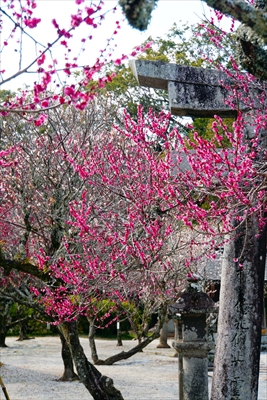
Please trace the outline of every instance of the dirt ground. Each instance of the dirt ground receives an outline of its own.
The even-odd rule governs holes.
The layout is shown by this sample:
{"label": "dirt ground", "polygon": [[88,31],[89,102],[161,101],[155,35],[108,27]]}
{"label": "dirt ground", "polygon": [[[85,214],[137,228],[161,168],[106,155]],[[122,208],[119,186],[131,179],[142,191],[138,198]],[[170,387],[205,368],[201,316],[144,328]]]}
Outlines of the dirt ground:
{"label": "dirt ground", "polygon": [[[0,361],[4,364],[0,369],[0,373],[4,382],[11,400],[79,400],[92,399],[89,393],[80,382],[58,382],[57,380],[62,375],[63,369],[60,341],[58,337],[41,337],[17,343],[16,338],[8,337],[7,342],[8,348],[0,348]],[[100,371],[114,380],[115,387],[120,390],[125,400],[178,400],[178,362],[174,355],[174,349],[157,349],[158,341],[154,341],[141,353],[137,354],[129,359],[110,366],[97,366]],[[115,341],[97,340],[97,347],[100,358],[106,358],[120,351],[129,349],[136,344],[132,341],[123,341],[123,347],[117,347]],[[267,361],[265,352],[261,361],[262,372],[260,376],[260,387],[259,400],[267,400]],[[91,360],[89,347],[87,338],[80,339],[89,360]],[[4,395],[1,390],[0,399],[5,400]],[[211,383],[211,373],[209,373],[209,386]],[[168,339],[171,346],[172,339]]]}

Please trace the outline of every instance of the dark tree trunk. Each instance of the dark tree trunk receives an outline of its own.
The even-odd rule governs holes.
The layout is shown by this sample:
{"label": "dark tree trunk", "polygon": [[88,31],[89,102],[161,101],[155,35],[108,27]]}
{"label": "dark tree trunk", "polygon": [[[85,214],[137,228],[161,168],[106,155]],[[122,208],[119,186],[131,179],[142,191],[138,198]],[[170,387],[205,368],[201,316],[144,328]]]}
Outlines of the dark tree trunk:
{"label": "dark tree trunk", "polygon": [[82,347],[79,340],[76,323],[74,322],[64,322],[59,325],[60,332],[62,333],[68,345],[80,380],[85,386],[92,396],[94,400],[123,400],[121,393],[114,387],[112,379],[101,374],[88,360],[85,355]]}
{"label": "dark tree trunk", "polygon": [[10,315],[2,316],[1,315],[0,322],[0,347],[8,347],[5,343],[6,338],[8,331],[8,330],[17,325],[22,323],[26,320],[28,320],[28,317],[24,318],[11,322],[9,316]]}
{"label": "dark tree trunk", "polygon": [[5,342],[6,341],[6,337],[7,335],[8,329],[4,329],[4,327],[2,327],[0,333],[0,348],[3,347],[1,348],[5,347],[8,347]]}
{"label": "dark tree trunk", "polygon": [[34,339],[34,337],[30,337],[27,335],[28,327],[28,320],[31,319],[27,317],[23,319],[20,320],[19,324],[20,329],[19,338],[16,340],[19,341]]}
{"label": "dark tree trunk", "polygon": [[57,380],[62,381],[70,381],[79,380],[79,379],[78,375],[74,372],[73,362],[70,350],[68,345],[64,337],[60,331],[59,332],[62,348],[61,353],[64,366],[64,371],[62,377]]}
{"label": "dark tree trunk", "polygon": [[123,351],[108,358],[104,360],[98,358],[97,350],[94,337],[95,331],[94,321],[91,318],[87,317],[89,324],[89,334],[88,336],[89,340],[89,344],[91,351],[91,357],[95,365],[111,365],[119,361],[127,359],[131,357],[138,352],[140,352],[150,343],[154,340],[159,337],[160,333],[160,329],[158,326],[152,335],[152,336],[148,337],[144,340],[138,341],[138,345],[133,348],[127,352]]}
{"label": "dark tree trunk", "polygon": [[21,322],[19,325],[20,329],[19,330],[19,339],[18,337],[17,341],[21,341],[26,340],[28,339],[27,334],[27,324],[26,326],[25,322]]}
{"label": "dark tree trunk", "polygon": [[98,356],[95,341],[95,329],[94,320],[88,317],[87,318],[87,319],[89,323],[89,332],[88,336],[89,342],[89,346],[91,350],[91,357],[94,364],[98,364],[99,359]]}
{"label": "dark tree trunk", "polygon": [[4,306],[0,311],[0,347],[8,347],[5,342],[8,331],[10,329],[10,325],[11,319],[9,311],[10,310],[11,302],[7,302]]}
{"label": "dark tree trunk", "polygon": [[[259,233],[257,227],[258,220],[250,218],[247,225],[238,229],[233,240],[228,243],[225,247],[223,259],[218,326],[211,397],[211,400],[230,400],[234,399],[257,400],[261,336],[261,330],[263,307],[264,274],[266,251],[266,231]],[[241,266],[233,261],[241,255]]]}

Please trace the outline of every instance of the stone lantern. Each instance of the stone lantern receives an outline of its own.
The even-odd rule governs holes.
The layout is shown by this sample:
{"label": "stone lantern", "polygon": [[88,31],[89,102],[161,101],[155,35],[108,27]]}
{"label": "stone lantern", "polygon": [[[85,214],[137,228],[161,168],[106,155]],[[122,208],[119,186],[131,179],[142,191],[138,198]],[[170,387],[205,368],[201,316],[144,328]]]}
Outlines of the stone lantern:
{"label": "stone lantern", "polygon": [[177,302],[169,307],[169,313],[173,319],[179,333],[176,337],[172,345],[178,353],[179,365],[179,400],[208,400],[208,353],[214,348],[215,344],[207,339],[207,323],[206,325],[207,314],[218,312],[218,308],[210,297],[202,291],[202,287],[197,283],[197,279],[188,280],[188,285]]}

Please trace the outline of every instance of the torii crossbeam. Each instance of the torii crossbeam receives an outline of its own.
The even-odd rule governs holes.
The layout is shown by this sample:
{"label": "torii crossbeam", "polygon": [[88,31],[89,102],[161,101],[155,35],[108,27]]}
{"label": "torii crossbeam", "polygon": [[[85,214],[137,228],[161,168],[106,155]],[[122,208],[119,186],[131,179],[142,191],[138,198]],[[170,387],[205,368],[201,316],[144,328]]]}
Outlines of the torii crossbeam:
{"label": "torii crossbeam", "polygon": [[[168,90],[171,114],[179,116],[204,117],[212,117],[216,114],[225,117],[235,117],[237,111],[226,105],[226,100],[229,99],[229,93],[225,86],[233,86],[234,82],[224,72],[212,69],[206,69],[156,61],[136,60],[132,60],[128,63],[140,86],[151,87],[151,88]],[[248,111],[248,107],[239,102],[239,109],[244,112]]]}

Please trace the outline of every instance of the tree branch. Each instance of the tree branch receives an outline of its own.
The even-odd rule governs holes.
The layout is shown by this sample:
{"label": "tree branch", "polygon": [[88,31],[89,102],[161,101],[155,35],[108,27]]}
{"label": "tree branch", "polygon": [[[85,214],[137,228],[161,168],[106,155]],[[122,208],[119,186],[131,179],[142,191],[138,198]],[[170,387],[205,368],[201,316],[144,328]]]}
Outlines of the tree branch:
{"label": "tree branch", "polygon": [[217,10],[236,19],[254,30],[259,36],[263,38],[264,42],[267,43],[267,14],[261,10],[252,6],[246,2],[242,0],[204,0],[208,5]]}
{"label": "tree branch", "polygon": [[26,273],[34,276],[44,281],[47,281],[49,276],[48,275],[48,274],[43,272],[39,270],[37,266],[27,261],[12,260],[8,259],[0,258],[0,268],[3,268],[4,270],[5,275],[7,275],[14,269],[20,272]]}

